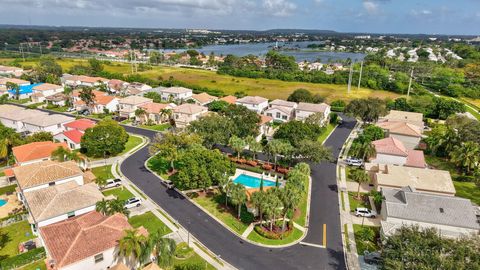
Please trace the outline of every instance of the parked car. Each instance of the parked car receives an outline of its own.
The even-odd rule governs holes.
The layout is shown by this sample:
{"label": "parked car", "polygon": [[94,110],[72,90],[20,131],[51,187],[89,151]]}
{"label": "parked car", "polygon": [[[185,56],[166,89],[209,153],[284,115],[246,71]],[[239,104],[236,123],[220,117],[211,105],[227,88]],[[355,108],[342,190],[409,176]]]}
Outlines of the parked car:
{"label": "parked car", "polygon": [[163,182],[168,189],[174,189],[174,187],[175,187],[173,182],[169,180]]}
{"label": "parked car", "polygon": [[118,179],[111,179],[107,180],[106,184],[103,187],[104,189],[116,187],[120,187],[122,185],[121,180],[121,179],[116,178]]}
{"label": "parked car", "polygon": [[125,205],[124,207],[125,209],[129,209],[134,207],[138,207],[142,204],[141,200],[135,197],[131,198],[125,201]]}
{"label": "parked car", "polygon": [[377,215],[378,214],[374,211],[366,208],[356,208],[355,211],[355,216],[360,217],[375,218]]}
{"label": "parked car", "polygon": [[75,108],[71,107],[66,110],[67,112],[71,112],[75,111]]}
{"label": "parked car", "polygon": [[347,165],[360,167],[363,166],[363,161],[361,159],[350,157],[348,157],[345,161],[345,162]]}
{"label": "parked car", "polygon": [[373,252],[365,251],[364,254],[364,259],[365,263],[370,264],[379,264],[381,260],[381,254],[378,252]]}

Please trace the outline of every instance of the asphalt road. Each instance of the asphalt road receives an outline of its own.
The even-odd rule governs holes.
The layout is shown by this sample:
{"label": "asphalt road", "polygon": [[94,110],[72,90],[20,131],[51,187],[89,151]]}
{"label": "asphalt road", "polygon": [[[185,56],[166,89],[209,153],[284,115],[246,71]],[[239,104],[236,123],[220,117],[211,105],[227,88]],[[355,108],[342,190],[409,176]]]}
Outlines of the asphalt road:
{"label": "asphalt road", "polygon": [[[334,163],[327,162],[312,164],[312,191],[309,228],[308,233],[303,242],[322,245],[323,241],[323,227],[326,223],[326,248],[313,247],[299,244],[285,248],[263,248],[243,241],[182,196],[174,191],[168,190],[161,184],[159,179],[145,168],[144,163],[149,158],[148,147],[144,147],[126,159],[121,166],[121,172],[137,186],[213,252],[231,264],[239,269],[346,269],[342,244],[341,235],[339,206],[336,181],[336,167]],[[356,123],[353,119],[344,117],[344,123],[335,130],[324,145],[332,148],[334,157],[338,157],[341,148]],[[156,132],[125,126],[126,130],[130,133],[153,137]]]}

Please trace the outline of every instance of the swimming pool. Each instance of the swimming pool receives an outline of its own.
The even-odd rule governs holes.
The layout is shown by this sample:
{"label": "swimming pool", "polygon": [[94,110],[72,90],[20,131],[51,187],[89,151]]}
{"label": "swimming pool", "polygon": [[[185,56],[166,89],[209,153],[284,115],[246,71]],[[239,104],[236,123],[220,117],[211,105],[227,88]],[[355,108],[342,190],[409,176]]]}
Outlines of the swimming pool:
{"label": "swimming pool", "polygon": [[[235,178],[233,182],[241,184],[249,188],[260,188],[261,178],[256,177],[244,174],[241,174]],[[264,187],[272,186],[276,186],[276,182],[264,179],[263,184]]]}
{"label": "swimming pool", "polygon": [[7,201],[3,199],[0,199],[0,207],[6,205],[7,203]]}
{"label": "swimming pool", "polygon": [[[33,90],[34,87],[37,86],[44,84],[42,83],[34,83],[36,84],[24,85],[20,86],[19,89],[19,94],[22,95],[28,95],[32,94]],[[7,91],[12,95],[16,95],[16,91],[12,90]]]}

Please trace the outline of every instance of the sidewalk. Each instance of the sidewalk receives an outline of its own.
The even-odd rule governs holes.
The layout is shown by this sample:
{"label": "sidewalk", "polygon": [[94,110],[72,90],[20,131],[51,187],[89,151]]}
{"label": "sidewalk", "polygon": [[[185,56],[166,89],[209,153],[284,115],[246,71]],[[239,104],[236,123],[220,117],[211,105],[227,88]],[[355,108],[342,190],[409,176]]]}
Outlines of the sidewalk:
{"label": "sidewalk", "polygon": [[210,264],[217,269],[228,270],[237,269],[224,261],[204,246],[185,229],[172,218],[158,205],[144,194],[139,191],[128,179],[121,174],[120,170],[117,170],[125,157],[145,145],[149,141],[143,142],[140,146],[126,154],[118,158],[112,165],[111,171],[115,178],[120,178],[124,183],[124,187],[126,188],[135,196],[143,199],[143,205],[145,206],[146,210],[151,212],[165,224],[173,232],[166,236],[173,239],[178,243],[183,242],[187,242],[190,247],[200,256]]}

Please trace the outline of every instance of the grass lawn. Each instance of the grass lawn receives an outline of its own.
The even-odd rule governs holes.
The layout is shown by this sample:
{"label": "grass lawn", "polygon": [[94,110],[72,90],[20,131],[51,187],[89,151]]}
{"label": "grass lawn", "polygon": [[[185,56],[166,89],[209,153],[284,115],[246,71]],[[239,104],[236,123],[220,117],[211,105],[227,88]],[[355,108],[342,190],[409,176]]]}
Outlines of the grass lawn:
{"label": "grass lawn", "polygon": [[50,110],[60,112],[66,112],[69,107],[67,106],[59,107],[53,106],[55,107],[48,107],[47,105],[47,109]]}
{"label": "grass lawn", "polygon": [[447,160],[446,159],[426,154],[425,156],[425,160],[427,164],[435,168],[436,169],[449,171],[452,177],[452,178],[459,175],[459,172],[457,168],[454,164]]}
{"label": "grass lawn", "polygon": [[0,172],[0,177],[6,176],[5,175],[5,174],[3,170],[1,171]]}
{"label": "grass lawn", "polygon": [[179,243],[177,246],[176,254],[182,254],[188,257],[184,258],[174,257],[174,266],[166,269],[174,269],[182,265],[198,265],[198,268],[193,267],[187,269],[196,269],[215,270],[215,268],[206,261],[200,256],[192,250],[192,248],[186,246],[186,243],[182,242],[184,243]]}
{"label": "grass lawn", "polygon": [[154,158],[149,159],[147,164],[148,168],[152,170],[162,177],[165,181],[166,180],[169,178],[168,174],[167,174],[170,167],[169,163],[165,160],[157,155],[158,156],[152,157]]}
{"label": "grass lawn", "polygon": [[348,192],[349,201],[350,205],[350,210],[353,211],[357,208],[359,207],[368,208],[370,209],[371,208],[369,202],[368,203],[368,198],[366,193],[360,193],[362,200],[358,200],[357,197],[357,193],[355,192]]}
{"label": "grass lawn", "polygon": [[268,245],[282,245],[291,243],[294,241],[299,239],[303,234],[303,232],[296,228],[294,228],[294,231],[287,237],[283,239],[269,239],[264,237],[259,234],[254,230],[251,232],[247,238],[252,241]]}
{"label": "grass lawn", "polygon": [[115,188],[103,191],[104,196],[114,195],[116,197],[121,200],[126,200],[135,196],[127,189],[123,187],[117,187],[119,188]]}
{"label": "grass lawn", "polygon": [[169,124],[158,124],[156,125],[140,125],[139,127],[152,130],[159,131],[164,131],[171,127],[171,125]]}
{"label": "grass lawn", "polygon": [[327,138],[333,131],[336,126],[336,125],[329,123],[326,127],[325,133],[324,131],[318,138],[318,140],[320,143],[324,143],[324,142]]}
{"label": "grass lawn", "polygon": [[365,253],[363,252],[367,250],[370,252],[377,251],[380,249],[377,242],[380,236],[380,227],[366,226],[362,226],[358,224],[353,224],[355,239],[357,250],[357,254],[362,255]]}
{"label": "grass lawn", "polygon": [[138,136],[130,135],[128,140],[126,144],[125,145],[125,149],[118,155],[122,155],[128,152],[134,148],[139,145],[143,142],[142,138]]}
{"label": "grass lawn", "polygon": [[157,232],[158,230],[162,230],[162,235],[167,235],[165,234],[171,233],[171,230],[159,219],[151,212],[150,211],[143,214],[135,216],[130,217],[128,221],[135,228],[137,228],[141,226],[145,227],[150,234]]}
{"label": "grass lawn", "polygon": [[111,166],[113,165],[106,165],[104,166],[96,167],[91,169],[92,173],[99,179],[110,179],[114,178],[113,174],[111,172]]}
{"label": "grass lawn", "polygon": [[[237,211],[234,209],[234,213],[224,208],[224,196],[218,193],[216,194],[211,194],[204,196],[199,196],[192,199],[197,203],[202,206],[205,210],[219,219],[227,226],[236,232],[241,235],[245,231],[249,224],[249,223],[238,220],[236,216]],[[245,206],[243,210],[242,209],[243,214],[247,214]]]}
{"label": "grass lawn", "polygon": [[19,254],[18,249],[19,244],[28,240],[35,238],[31,232],[31,228],[28,221],[22,221],[6,227],[0,228],[0,259],[15,256]]}
{"label": "grass lawn", "polygon": [[348,229],[348,225],[346,224],[344,224],[344,234],[345,242],[347,250],[348,251],[350,251],[350,244]]}
{"label": "grass lawn", "polygon": [[45,263],[43,259],[42,260],[36,261],[36,262],[23,267],[18,270],[36,270],[40,269],[41,270],[45,270],[47,269]]}
{"label": "grass lawn", "polygon": [[471,182],[465,182],[453,181],[456,191],[456,196],[469,199],[478,205],[480,205],[480,189],[475,183]]}

